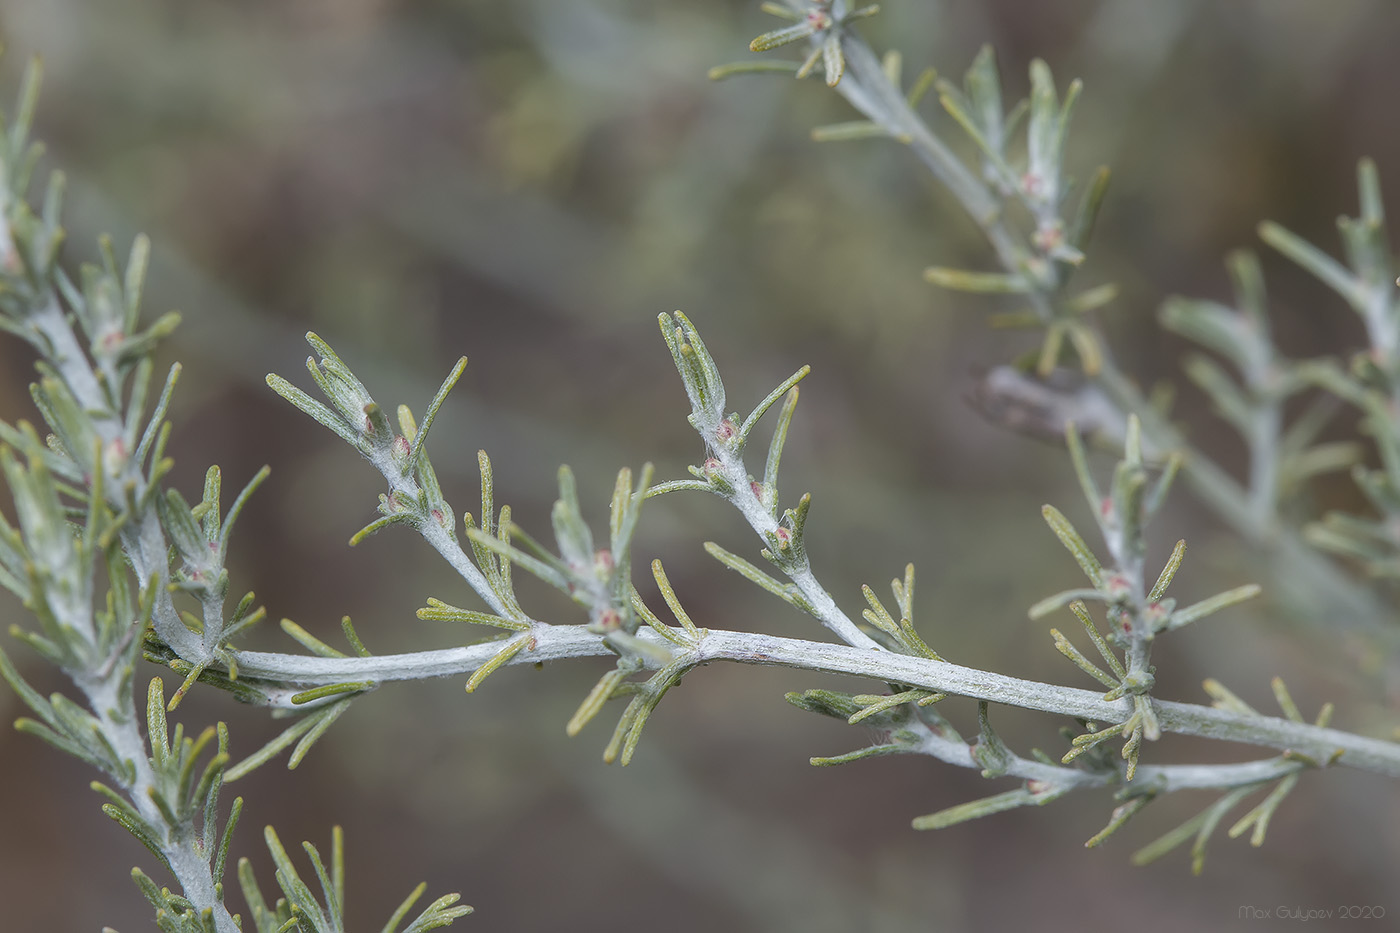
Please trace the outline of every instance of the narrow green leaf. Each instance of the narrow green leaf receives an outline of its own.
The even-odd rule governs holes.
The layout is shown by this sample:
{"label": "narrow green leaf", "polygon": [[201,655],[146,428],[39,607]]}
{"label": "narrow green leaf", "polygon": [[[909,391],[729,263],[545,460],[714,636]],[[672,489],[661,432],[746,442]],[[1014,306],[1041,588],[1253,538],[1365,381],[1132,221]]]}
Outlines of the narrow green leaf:
{"label": "narrow green leaf", "polygon": [[833,30],[821,45],[823,57],[823,66],[826,84],[830,87],[835,87],[842,78],[845,68],[845,60],[841,45],[840,32]]}
{"label": "narrow green leaf", "polygon": [[1301,723],[1305,720],[1282,679],[1276,676],[1271,681],[1271,685],[1275,698],[1288,719]]}
{"label": "narrow green leaf", "polygon": [[650,486],[645,493],[645,498],[649,499],[663,495],[667,493],[686,490],[691,491],[717,492],[714,486],[708,482],[697,480],[674,480]]}
{"label": "narrow green leaf", "polygon": [[717,560],[742,576],[797,608],[810,613],[812,609],[811,605],[794,585],[780,582],[744,559],[726,550],[714,542],[704,542],[704,550]]}
{"label": "narrow green leaf", "polygon": [[859,712],[863,707],[850,694],[822,689],[812,689],[801,693],[791,692],[785,694],[785,699],[794,706],[807,711],[844,720]]}
{"label": "narrow green leaf", "polygon": [[1046,329],[1043,342],[1036,363],[1036,374],[1043,379],[1049,377],[1058,365],[1066,334],[1064,326],[1058,322],[1052,324]]}
{"label": "narrow green leaf", "polygon": [[799,389],[795,384],[784,399],[770,444],[765,466],[763,483],[765,488],[772,491],[773,504],[770,514],[777,515],[777,484],[782,453],[799,396]]}
{"label": "narrow green leaf", "polygon": [[1126,823],[1133,816],[1154,799],[1155,795],[1145,794],[1133,798],[1113,810],[1110,821],[1105,828],[1085,842],[1085,848],[1093,848],[1099,846]]}
{"label": "narrow green leaf", "polygon": [[910,87],[906,100],[911,109],[917,107],[930,88],[932,88],[937,80],[937,71],[931,67],[924,70]]}
{"label": "narrow green leaf", "polygon": [[654,559],[651,565],[654,579],[668,607],[689,636],[694,640],[699,640],[704,632],[696,626],[680,602],[664,570],[662,563],[659,559]]}
{"label": "narrow green leaf", "polygon": [[218,541],[219,549],[221,554],[227,553],[228,545],[234,524],[252,495],[270,475],[270,467],[265,465],[260,468],[243,488],[230,507],[223,519]]}
{"label": "narrow green leaf", "polygon": [[364,657],[370,657],[371,653],[363,643],[354,628],[349,615],[342,617],[342,630],[347,640],[351,645],[357,656]]}
{"label": "narrow green leaf", "polygon": [[1085,451],[1075,423],[1067,420],[1065,427],[1065,439],[1075,474],[1086,501],[1094,514],[1099,514],[1103,506],[1103,497],[1096,484],[1089,468]]}
{"label": "narrow green leaf", "polygon": [[[1006,162],[1002,151],[1001,122],[999,116],[995,126],[985,126],[979,123],[966,107],[967,100],[946,83],[942,86],[939,99],[946,112],[960,125],[981,151],[986,163],[997,175],[1003,188],[1010,189],[1015,186],[1015,173]],[[988,130],[995,133],[996,137],[989,137]]]}
{"label": "narrow green leaf", "polygon": [[16,731],[34,736],[63,752],[101,770],[107,770],[110,764],[102,760],[95,752],[55,729],[32,719],[23,717],[16,720],[13,725]]}
{"label": "narrow green leaf", "polygon": [[1214,707],[1232,712],[1256,716],[1261,714],[1218,681],[1213,678],[1209,678],[1203,682],[1203,688],[1212,699]]}
{"label": "narrow green leaf", "polygon": [[303,412],[336,434],[349,444],[358,448],[360,439],[357,432],[352,429],[343,418],[293,385],[282,377],[275,374],[268,374],[265,381],[274,391]]}
{"label": "narrow green leaf", "polygon": [[972,758],[982,767],[982,777],[987,778],[999,776],[1005,773],[1014,756],[1005,743],[990,725],[989,716],[989,705],[987,701],[979,701],[978,712],[979,740],[971,749]]}
{"label": "narrow green leaf", "polygon": [[765,60],[735,62],[714,66],[707,73],[708,80],[718,81],[740,75],[767,73],[779,73],[792,74],[798,70],[799,64],[791,61],[763,59]]}
{"label": "narrow green leaf", "polygon": [[1273,815],[1283,801],[1296,785],[1300,776],[1295,773],[1286,776],[1279,781],[1272,792],[1258,805],[1233,825],[1226,834],[1231,838],[1236,838],[1252,825],[1254,829],[1249,843],[1254,847],[1259,847],[1263,844],[1267,830]]}
{"label": "narrow green leaf", "polygon": [[288,769],[293,770],[301,763],[314,745],[335,722],[348,709],[354,696],[338,701],[311,717],[313,721],[289,756]]}
{"label": "narrow green leaf", "polygon": [[366,539],[392,524],[412,521],[412,516],[407,513],[397,513],[392,515],[382,516],[374,520],[353,534],[347,543],[353,547],[361,543]]}
{"label": "narrow green leaf", "polygon": [[441,897],[428,906],[410,926],[403,933],[422,933],[450,925],[455,919],[473,913],[473,908],[466,905],[454,906],[460,899],[460,895],[454,893]]}
{"label": "narrow green leaf", "polygon": [[157,676],[151,680],[148,686],[147,721],[148,742],[151,748],[153,762],[158,769],[165,765],[171,754],[171,749],[167,734],[167,723],[162,680]]}
{"label": "narrow green leaf", "polygon": [[1094,623],[1084,603],[1078,602],[1070,605],[1070,609],[1080,621],[1097,650],[1115,676],[1120,680],[1127,676],[1126,670]]}
{"label": "narrow green leaf", "polygon": [[239,860],[237,873],[243,895],[249,907],[250,915],[257,928],[257,933],[265,933],[269,929],[268,924],[274,915],[269,911],[253,872],[251,863],[246,857]]}
{"label": "narrow green leaf", "polygon": [[359,693],[372,689],[376,686],[376,681],[362,681],[323,685],[294,694],[291,698],[292,703],[298,705],[309,703],[332,696],[350,693]]}
{"label": "narrow green leaf", "polygon": [[1047,523],[1060,541],[1071,554],[1094,586],[1100,590],[1104,584],[1104,571],[1097,559],[1077,531],[1064,515],[1052,506],[1047,504],[1042,509],[1042,514]]}
{"label": "narrow green leaf", "polygon": [[382,929],[381,933],[396,933],[398,926],[407,915],[413,906],[426,890],[427,886],[426,882],[422,882],[411,892],[393,913]]}
{"label": "narrow green leaf", "polygon": [[527,631],[531,627],[529,623],[505,618],[492,614],[473,610],[461,609],[430,597],[427,607],[417,610],[416,617],[423,621],[461,622],[486,625],[514,631]]}
{"label": "narrow green leaf", "polygon": [[0,674],[25,704],[51,728],[59,728],[50,704],[24,680],[8,657],[7,653],[0,649]]}
{"label": "narrow green leaf", "polygon": [[1147,597],[1149,602],[1154,603],[1161,600],[1179,568],[1183,560],[1186,547],[1184,539],[1177,542],[1157,580]]}
{"label": "narrow green leaf", "polygon": [[14,115],[9,128],[9,139],[11,151],[17,156],[28,146],[28,141],[43,75],[43,67],[40,58],[34,57],[27,62],[23,75]]}
{"label": "narrow green leaf", "polygon": [[772,391],[758,404],[744,421],[738,430],[738,435],[746,440],[758,421],[778,400],[783,398],[796,388],[798,384],[811,372],[811,366],[804,365]]}
{"label": "narrow green leaf", "polygon": [[[561,569],[523,552],[517,548],[497,538],[485,534],[475,528],[468,528],[466,532],[470,540],[503,557],[565,593],[570,591],[571,582],[566,572]],[[512,526],[512,533],[528,544],[538,545],[517,526]]]}
{"label": "narrow green leaf", "polygon": [[102,812],[122,826],[151,852],[168,871],[171,866],[159,840],[161,833],[143,819],[132,818],[130,810],[108,803],[101,806]]}
{"label": "narrow green leaf", "polygon": [[233,803],[222,834],[216,853],[212,871],[212,877],[216,883],[221,883],[224,874],[228,850],[242,810],[243,798],[238,796]]}
{"label": "narrow green leaf", "polygon": [[280,625],[284,632],[316,655],[328,658],[346,658],[345,654],[323,642],[289,619],[281,619]]}
{"label": "narrow green leaf", "polygon": [[1165,627],[1169,630],[1175,630],[1214,613],[1259,595],[1262,591],[1257,584],[1247,584],[1216,595],[1174,612]]}
{"label": "narrow green leaf", "polygon": [[750,50],[756,52],[767,51],[780,46],[802,40],[816,32],[815,26],[805,19],[792,25],[763,34],[752,40],[750,44]]}
{"label": "narrow green leaf", "polygon": [[1072,661],[1082,670],[1109,688],[1116,688],[1119,682],[1094,664],[1076,648],[1068,640],[1063,634],[1053,627],[1050,631],[1057,650]]}
{"label": "narrow green leaf", "polygon": [[905,753],[911,751],[907,747],[893,744],[871,746],[833,757],[811,757],[808,762],[813,766],[822,767],[835,766],[869,758]]}
{"label": "narrow green leaf", "polygon": [[664,624],[654,612],[646,605],[638,591],[632,586],[631,591],[631,604],[633,609],[647,625],[668,641],[680,648],[688,648],[692,646],[692,642]]}
{"label": "narrow green leaf", "polygon": [[601,710],[607,701],[613,697],[617,689],[631,672],[618,667],[604,674],[590,691],[566,725],[566,734],[571,737],[576,736]]}
{"label": "narrow green leaf", "polygon": [[323,901],[329,914],[328,919],[331,930],[337,931],[343,929],[343,921],[336,887],[327,870],[317,848],[309,842],[304,841],[302,845],[312,864],[314,871],[321,886],[323,894]]}
{"label": "narrow green leaf", "polygon": [[1199,874],[1203,866],[1205,844],[1226,812],[1256,788],[1256,784],[1230,791],[1199,814],[1132,855],[1132,862],[1139,866],[1149,864],[1183,843],[1194,835],[1196,839],[1192,851],[1193,860],[1192,867],[1193,874]]}
{"label": "narrow green leaf", "polygon": [[1031,292],[1031,284],[1021,276],[994,272],[979,272],[942,267],[930,267],[925,269],[923,274],[925,281],[937,286],[952,290],[976,293],[1020,294]]}
{"label": "narrow green leaf", "polygon": [[671,687],[678,683],[689,668],[680,664],[673,664],[661,669],[644,685],[621,718],[612,740],[604,751],[604,762],[611,763],[616,759],[623,768],[631,762],[645,726],[649,718]]}
{"label": "narrow green leaf", "polygon": [[1099,345],[1099,340],[1092,330],[1078,321],[1072,321],[1064,324],[1064,330],[1079,357],[1082,371],[1089,376],[1095,376],[1103,366],[1103,352]]}
{"label": "narrow green leaf", "polygon": [[466,686],[466,692],[473,693],[489,675],[510,661],[515,655],[528,646],[532,646],[534,642],[533,636],[526,634],[512,640],[500,651],[475,671],[468,680]]}
{"label": "narrow green leaf", "polygon": [[961,804],[930,814],[918,817],[912,820],[912,828],[916,830],[942,829],[960,823],[1016,808],[1036,803],[1034,795],[1024,787]]}
{"label": "narrow green leaf", "polygon": [[1071,247],[1081,251],[1085,250],[1094,228],[1111,176],[1110,169],[1106,166],[1100,166],[1091,178],[1077,212],[1067,234],[1067,241]]}
{"label": "narrow green leaf", "polygon": [[424,444],[440,409],[448,394],[463,374],[467,363],[467,357],[461,356],[443,382],[432,400],[415,432],[408,461],[404,469],[405,475],[410,476],[414,475],[423,456]]}
{"label": "narrow green leaf", "polygon": [[1066,308],[1076,314],[1083,314],[1108,304],[1118,297],[1119,289],[1116,284],[1109,283],[1078,293],[1066,301]]}
{"label": "narrow green leaf", "polygon": [[226,769],[224,776],[225,783],[236,781],[270,760],[301,737],[316,724],[319,718],[324,715],[323,709],[307,713],[260,749],[237,764]]}
{"label": "narrow green leaf", "polygon": [[909,703],[926,701],[935,696],[942,698],[947,695],[941,695],[927,690],[913,689],[886,696],[857,696],[852,699],[864,704],[864,708],[851,715],[847,721],[851,724],[857,724],[871,717]]}
{"label": "narrow green leaf", "polygon": [[1259,225],[1258,233],[1265,242],[1310,273],[1336,292],[1354,307],[1360,308],[1364,303],[1364,296],[1357,280],[1351,272],[1327,254],[1277,223],[1266,221]]}

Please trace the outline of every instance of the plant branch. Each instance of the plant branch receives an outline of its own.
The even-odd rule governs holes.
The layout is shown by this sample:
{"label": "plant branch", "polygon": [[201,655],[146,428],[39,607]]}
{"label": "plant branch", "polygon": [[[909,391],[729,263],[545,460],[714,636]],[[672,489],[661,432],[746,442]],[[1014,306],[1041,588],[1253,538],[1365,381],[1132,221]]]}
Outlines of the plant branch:
{"label": "plant branch", "polygon": [[[1297,530],[1280,522],[1272,500],[1265,509],[1256,500],[1272,491],[1272,477],[1260,477],[1261,464],[1249,491],[1210,458],[1192,446],[1183,434],[1155,409],[1115,363],[1099,328],[1088,320],[1075,322],[1097,346],[1094,366],[1085,365],[1086,373],[1125,417],[1135,415],[1140,419],[1147,448],[1158,452],[1182,451],[1184,479],[1200,499],[1246,541],[1273,554],[1276,575],[1298,599],[1308,599],[1308,617],[1326,625],[1351,628],[1382,639],[1389,645],[1400,644],[1391,611],[1372,590],[1358,585],[1337,566],[1308,545]],[[1004,269],[1014,280],[1039,321],[1047,325],[1055,320],[1066,280],[1062,264],[1044,261],[1009,224],[1001,197],[990,185],[968,170],[919,115],[868,44],[851,29],[841,29],[840,39],[846,70],[834,89],[890,137],[906,142],[931,174],[948,189],[983,233]],[[1269,452],[1254,449],[1256,463]]]}
{"label": "plant branch", "polygon": [[[732,631],[707,630],[686,660],[692,664],[725,661],[854,676],[1087,720],[1118,723],[1132,713],[1133,705],[1129,698],[1108,703],[1095,691],[1040,683],[937,660],[835,644]],[[1245,714],[1194,704],[1153,700],[1163,731],[1263,746],[1305,755],[1319,762],[1330,762],[1400,778],[1400,744],[1272,717]],[[458,675],[472,672],[498,654],[500,643],[491,642],[458,648],[368,657],[325,658],[275,653],[243,651],[236,654],[241,675],[309,686],[356,680],[394,681]],[[582,625],[541,625],[536,631],[534,648],[516,654],[508,664],[526,664],[614,654],[597,634]],[[636,636],[668,650],[675,644],[644,628]]]}

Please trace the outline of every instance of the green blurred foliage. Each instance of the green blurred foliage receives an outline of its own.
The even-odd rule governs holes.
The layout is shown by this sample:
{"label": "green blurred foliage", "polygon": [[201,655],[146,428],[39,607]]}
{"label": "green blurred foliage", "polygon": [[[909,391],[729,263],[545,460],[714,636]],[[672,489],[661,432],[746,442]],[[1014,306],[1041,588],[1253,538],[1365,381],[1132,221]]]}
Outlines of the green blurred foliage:
{"label": "green blurred foliage", "polygon": [[[771,21],[746,2],[591,0],[464,3],[459,0],[125,0],[8,0],[0,9],[4,88],[31,53],[48,68],[37,132],[71,180],[70,257],[90,256],[94,234],[148,232],[156,243],[147,308],[186,312],[171,356],[187,364],[174,412],[177,485],[193,492],[209,461],[238,483],[266,461],[275,468],[234,538],[234,587],[254,588],[271,612],[327,635],[348,612],[373,651],[445,645],[455,636],[412,619],[427,594],[455,601],[464,589],[411,534],[385,533],[350,551],[344,541],[371,516],[376,480],[339,444],[265,390],[263,373],[295,371],[307,328],[324,334],[384,402],[423,405],[460,352],[472,361],[435,432],[433,458],[456,508],[475,510],[475,449],[485,446],[498,466],[497,493],[529,528],[545,528],[556,464],[569,461],[600,524],[616,467],[654,459],[664,480],[698,459],[680,388],[654,327],[656,312],[683,307],[703,330],[741,409],[805,361],[813,364],[785,459],[786,486],[815,493],[809,534],[816,571],[848,606],[916,561],[923,635],[945,658],[1083,686],[1024,608],[1076,576],[1037,514],[1042,501],[1078,507],[1066,456],[981,421],[962,401],[977,372],[1025,348],[983,326],[987,305],[924,285],[925,264],[988,266],[977,232],[897,144],[812,144],[809,127],[849,116],[820,83],[761,77],[708,85],[706,67],[736,58]],[[1303,782],[1260,853],[1217,843],[1204,878],[1191,879],[1180,859],[1146,870],[1129,867],[1130,833],[1100,851],[1077,847],[1105,821],[1109,802],[1087,798],[924,835],[908,830],[909,818],[988,792],[978,777],[927,761],[882,759],[842,769],[808,769],[806,758],[858,747],[864,734],[798,713],[781,692],[826,684],[789,672],[705,668],[666,700],[631,768],[604,768],[601,727],[566,741],[562,724],[602,668],[580,663],[546,672],[504,671],[471,698],[455,683],[387,687],[347,715],[296,773],[269,767],[250,778],[237,853],[256,854],[257,826],[274,821],[287,839],[324,838],[333,821],[347,826],[354,907],[382,915],[417,878],[463,894],[490,930],[585,928],[707,930],[1103,929],[1131,910],[1136,930],[1231,929],[1241,904],[1386,904],[1400,841],[1392,786],[1352,773]],[[1330,219],[1352,205],[1355,158],[1375,156],[1389,191],[1400,191],[1398,6],[1385,0],[1177,0],[895,0],[862,28],[878,49],[897,44],[908,67],[958,75],[984,41],[996,46],[1009,90],[1021,94],[1030,57],[1087,81],[1069,147],[1082,178],[1103,161],[1116,171],[1084,280],[1124,285],[1106,318],[1126,368],[1150,382],[1175,376],[1177,344],[1152,322],[1166,294],[1225,294],[1221,257],[1268,215],[1324,246],[1336,243]],[[125,871],[145,855],[101,815],[82,767],[0,731],[0,792],[33,800],[0,835],[0,897],[7,929],[36,930],[24,903],[68,910],[66,928],[144,929],[150,920]],[[1353,728],[1371,696],[1348,686],[1349,661],[1292,639],[1260,608],[1236,611],[1163,649],[1159,694],[1198,701],[1201,677],[1215,674],[1264,709],[1269,675],[1282,673],[1307,709],[1330,697]],[[706,538],[753,557],[746,528],[705,501],[674,497],[648,505],[636,558],[660,556],[699,624],[816,636],[808,620],[745,586],[700,552]],[[1354,346],[1360,328],[1303,275],[1267,257],[1281,346],[1299,356]],[[1161,558],[1181,535],[1193,544],[1178,586],[1199,596],[1259,575],[1181,493],[1156,532]],[[197,691],[180,710],[187,722],[229,719],[237,754],[255,749],[278,725]],[[28,358],[0,344],[0,404],[8,417],[27,411]],[[1054,722],[1012,711],[998,713],[1007,740],[1054,748]],[[1234,442],[1183,391],[1181,415],[1228,464]],[[522,586],[540,616],[572,621],[570,606]]]}

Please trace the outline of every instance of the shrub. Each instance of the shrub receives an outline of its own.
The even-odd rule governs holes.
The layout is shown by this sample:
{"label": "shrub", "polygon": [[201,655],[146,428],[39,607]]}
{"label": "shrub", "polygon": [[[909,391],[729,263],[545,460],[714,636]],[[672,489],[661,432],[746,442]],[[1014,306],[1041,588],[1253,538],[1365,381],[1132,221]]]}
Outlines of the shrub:
{"label": "shrub", "polygon": [[[1342,219],[1343,263],[1273,222],[1260,225],[1260,238],[1334,290],[1361,318],[1368,344],[1350,360],[1287,358],[1273,343],[1260,263],[1244,251],[1229,258],[1235,303],[1176,298],[1163,305],[1161,324],[1210,352],[1188,358],[1187,374],[1242,439],[1250,461],[1244,482],[1190,443],[1162,405],[1119,368],[1094,313],[1115,299],[1113,286],[1076,283],[1110,176],[1103,168],[1076,186],[1064,162],[1079,83],[1060,89],[1043,61],[1031,65],[1029,99],[1007,106],[991,50],[981,51],[959,86],[926,72],[905,88],[898,55],[877,57],[853,29],[873,8],[851,10],[839,2],[770,8],[790,22],[752,42],[756,53],[796,43],[797,59],[755,58],[712,70],[713,79],[759,72],[819,73],[862,117],[814,131],[820,141],[885,138],[907,147],[978,225],[991,249],[987,268],[931,267],[924,275],[937,288],[1013,300],[997,322],[1033,331],[1036,351],[981,378],[976,403],[1011,426],[1064,440],[1093,526],[1046,504],[1042,517],[1085,577],[1030,607],[1030,616],[1075,618],[1069,635],[1050,629],[1053,646],[1100,688],[1085,690],[956,665],[938,654],[936,637],[915,629],[913,564],[891,582],[889,597],[865,586],[859,617],[822,583],[808,553],[810,496],[780,486],[780,467],[806,366],[756,400],[732,400],[700,331],[682,312],[657,317],[701,443],[688,476],[658,480],[651,465],[619,471],[606,521],[584,505],[571,470],[560,468],[550,543],[520,525],[497,499],[490,458],[479,454],[481,511],[457,518],[427,451],[435,420],[467,365],[462,357],[420,413],[384,407],[324,339],[308,333],[310,392],[275,374],[270,388],[368,459],[386,482],[376,518],[350,539],[353,545],[396,524],[421,536],[480,600],[465,606],[428,596],[418,618],[495,629],[491,637],[450,649],[371,654],[347,617],[340,648],[284,619],[299,651],[250,651],[238,642],[265,614],[251,593],[238,599],[226,565],[234,523],[268,472],[260,471],[226,505],[220,469],[210,467],[197,503],[168,486],[170,411],[180,367],[157,380],[154,353],[180,320],[172,313],[144,323],[140,303],[150,246],[138,237],[123,260],[105,240],[98,261],[70,275],[61,261],[63,178],[55,173],[34,205],[27,200],[39,154],[29,138],[39,72],[31,68],[0,148],[0,327],[30,344],[40,363],[32,395],[43,425],[0,423],[1,459],[15,519],[0,519],[0,580],[36,617],[14,636],[70,678],[76,697],[39,695],[1,653],[0,670],[33,714],[17,726],[99,770],[103,811],[145,845],[173,888],[133,871],[163,930],[238,930],[223,888],[242,799],[224,809],[222,787],[286,752],[294,768],[348,708],[386,682],[464,675],[469,693],[502,668],[595,656],[613,661],[565,727],[577,734],[615,698],[624,701],[603,760],[628,765],[659,702],[685,677],[718,660],[862,678],[871,693],[817,688],[787,695],[793,706],[874,729],[877,740],[813,765],[912,753],[1015,782],[1015,787],[913,819],[915,829],[933,829],[1087,790],[1111,802],[1109,820],[1086,844],[1097,847],[1148,805],[1180,790],[1212,791],[1208,807],[1133,855],[1145,864],[1189,841],[1197,873],[1211,836],[1229,814],[1229,834],[1262,843],[1274,813],[1304,776],[1335,765],[1400,777],[1400,745],[1328,727],[1332,706],[1306,717],[1279,678],[1271,686],[1282,716],[1262,714],[1217,680],[1206,682],[1213,706],[1160,699],[1152,656],[1159,638],[1259,594],[1253,583],[1187,602],[1170,589],[1186,553],[1179,541],[1162,567],[1147,564],[1148,539],[1178,477],[1248,546],[1264,553],[1294,609],[1325,632],[1343,628],[1386,651],[1394,647],[1393,590],[1400,536],[1400,314],[1375,165],[1359,166],[1360,217]],[[828,629],[825,642],[731,630],[692,617],[659,560],[649,565],[659,602],[633,584],[633,537],[651,499],[676,493],[734,508],[758,539],[763,565],[711,541],[704,547],[717,561]],[[347,883],[339,829],[326,856],[309,844],[295,861],[267,828],[280,899],[268,901],[246,859],[236,869],[248,930],[343,930]],[[167,717],[198,684],[296,718],[264,748],[236,761],[223,723],[188,736]],[[994,706],[1023,707],[1068,721],[1061,750],[1015,752],[993,726]],[[1300,515],[1291,502],[1312,477],[1349,467],[1369,512]],[[1152,743],[1168,732],[1249,744],[1270,752],[1241,764],[1155,759]],[[541,620],[515,588],[522,570],[579,604],[583,622]],[[469,911],[448,894],[411,917],[421,886],[385,926],[416,931],[446,925]],[[916,110],[931,90],[972,147],[967,159]],[[1328,434],[1338,399],[1360,412],[1367,445]],[[950,696],[977,700],[975,726],[961,730],[941,710]],[[153,677],[136,703],[142,658],[173,671],[179,685]],[[1097,468],[1092,448],[1116,448],[1112,470]]]}

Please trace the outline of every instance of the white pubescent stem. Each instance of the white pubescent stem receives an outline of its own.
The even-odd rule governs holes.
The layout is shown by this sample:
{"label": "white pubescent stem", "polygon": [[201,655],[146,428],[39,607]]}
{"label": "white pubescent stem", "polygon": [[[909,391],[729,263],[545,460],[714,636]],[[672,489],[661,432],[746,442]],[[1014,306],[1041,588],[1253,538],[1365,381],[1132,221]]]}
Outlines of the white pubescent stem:
{"label": "white pubescent stem", "polygon": [[[196,850],[192,823],[170,828],[149,794],[155,784],[146,747],[135,714],[129,686],[123,690],[124,673],[108,661],[94,670],[65,670],[83,691],[103,736],[121,760],[131,762],[136,776],[131,781],[109,774],[135,809],[153,828],[167,828],[157,840],[183,895],[200,911],[211,911],[217,933],[239,933],[239,928],[216,892],[209,861]],[[89,418],[104,450],[124,436],[124,413],[112,411],[77,335],[53,292],[30,319],[48,342],[47,358]],[[153,621],[160,635],[187,660],[203,660],[198,639],[181,623],[168,590],[167,542],[154,509],[122,530],[124,545],[136,576],[146,586],[154,575],[157,589]],[[139,464],[129,460],[104,478],[110,505],[118,511],[124,506],[122,489],[127,483],[144,484]],[[84,634],[91,644],[96,637],[89,605],[64,615],[63,623]],[[95,468],[106,470],[106,458],[100,455]]]}
{"label": "white pubescent stem", "polygon": [[[741,457],[736,456],[727,446],[716,443],[713,438],[705,437],[706,442],[720,463],[724,477],[734,490],[727,498],[740,512],[748,523],[766,544],[781,526],[753,492],[748,471]],[[788,575],[812,607],[813,615],[824,625],[849,645],[869,650],[884,651],[882,646],[859,628],[845,613],[815,577],[804,562],[804,567]]]}
{"label": "white pubescent stem", "polygon": [[[693,664],[721,661],[775,666],[860,677],[1104,723],[1122,723],[1133,711],[1130,697],[1109,703],[1094,691],[1035,682],[960,666],[953,663],[843,645],[731,631],[708,630],[693,651]],[[1400,745],[1339,731],[1272,717],[1247,715],[1194,704],[1152,700],[1163,730],[1297,752],[1317,761],[1335,763],[1400,778]],[[327,658],[260,652],[238,652],[240,676],[275,680],[307,687],[341,682],[413,680],[471,673],[500,651],[499,641],[435,651],[365,657]],[[535,647],[518,653],[508,664],[524,664],[593,656],[614,656],[600,637],[583,626],[541,625],[534,631]],[[673,645],[645,628],[637,635],[669,650]]]}
{"label": "white pubescent stem", "polygon": [[121,672],[110,672],[99,680],[88,680],[79,673],[71,672],[88,699],[90,708],[101,724],[101,734],[116,752],[119,759],[132,762],[135,773],[134,780],[127,782],[109,774],[108,778],[118,785],[137,812],[158,832],[157,840],[184,897],[190,901],[198,911],[211,910],[218,933],[241,933],[214,887],[219,880],[212,877],[211,858],[200,853],[195,844],[196,832],[192,822],[171,829],[150,795],[154,782],[146,744],[142,737],[129,688],[123,691]]}
{"label": "white pubescent stem", "polygon": [[484,576],[461,546],[458,538],[440,525],[420,528],[420,534],[491,608],[494,613],[505,618],[514,618],[515,614],[506,606]]}
{"label": "white pubescent stem", "polygon": [[[461,546],[457,536],[430,516],[416,528],[420,534],[491,608],[498,615],[509,618],[514,616],[494,590],[485,576],[475,565]],[[387,452],[366,456],[381,473],[390,486],[390,494],[402,494],[408,501],[417,502],[422,492],[414,478],[402,474],[399,466]],[[444,500],[443,508],[451,511],[451,505]]]}
{"label": "white pubescent stem", "polygon": [[[143,586],[155,575],[157,588],[152,624],[158,635],[184,659],[192,663],[205,663],[211,656],[180,618],[169,589],[168,545],[156,511],[151,508],[134,523],[130,523],[120,531],[124,548],[132,562],[134,571]],[[52,353],[47,359],[66,384],[77,402],[88,414],[104,449],[123,436],[123,413],[109,413],[110,407],[93,372],[90,362],[56,296],[51,294],[44,307],[33,315],[32,321],[48,340]],[[103,477],[110,504],[117,513],[123,509],[122,490],[129,483],[141,489],[145,482],[138,464],[129,458],[116,474]],[[105,469],[105,457],[99,457],[98,467]]]}
{"label": "white pubescent stem", "polygon": [[[1300,762],[1279,756],[1245,763],[1222,765],[1138,765],[1132,787],[1151,788],[1153,793],[1163,794],[1185,789],[1219,789],[1264,783],[1293,773],[1306,766]],[[1080,789],[1127,786],[1121,772],[1101,772],[1043,762],[1013,755],[1005,762],[1003,776],[1041,782],[1058,787]],[[925,726],[921,743],[912,751],[928,755],[948,764],[974,769],[984,767],[972,756],[972,747],[966,743],[937,735]]]}

